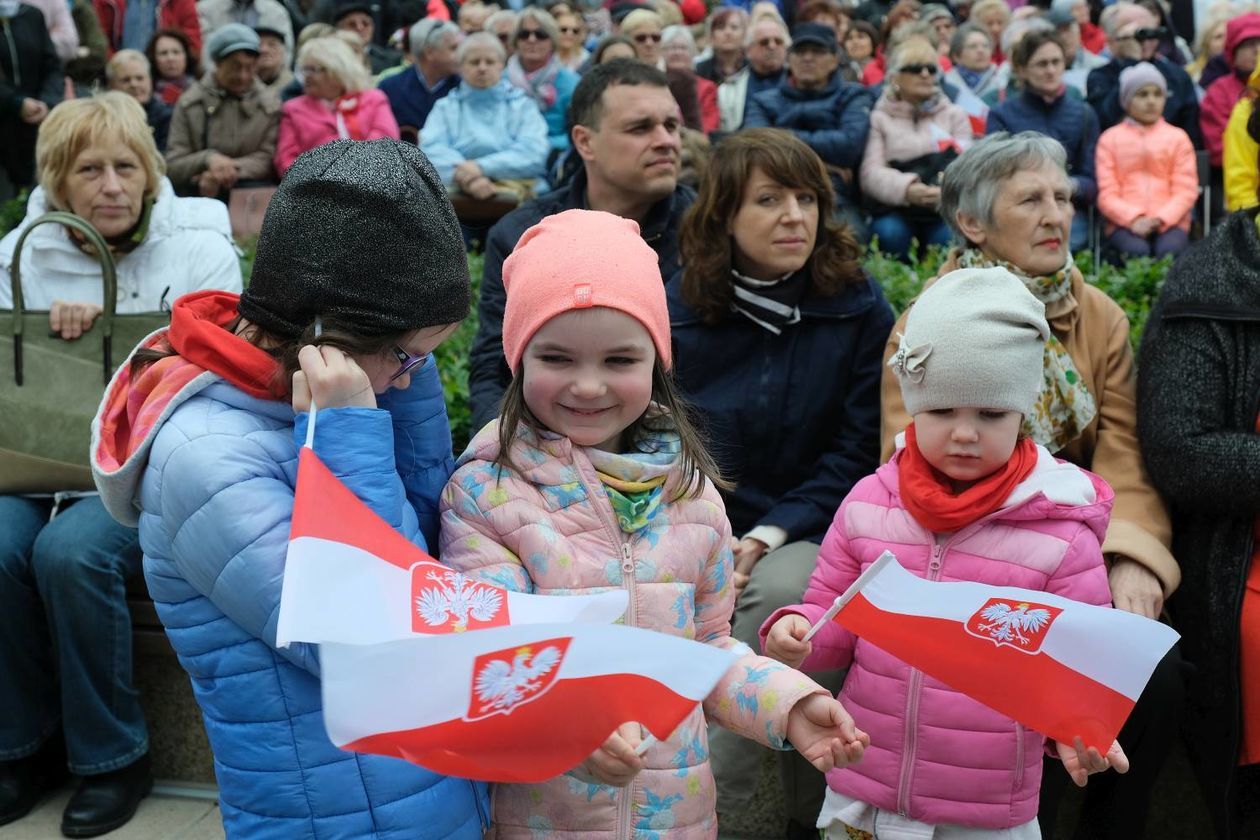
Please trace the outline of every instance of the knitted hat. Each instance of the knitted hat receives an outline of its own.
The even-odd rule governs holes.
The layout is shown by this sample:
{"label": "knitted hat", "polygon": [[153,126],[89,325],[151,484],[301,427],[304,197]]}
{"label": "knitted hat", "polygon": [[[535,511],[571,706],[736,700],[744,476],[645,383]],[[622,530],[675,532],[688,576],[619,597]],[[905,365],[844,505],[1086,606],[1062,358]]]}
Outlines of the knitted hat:
{"label": "knitted hat", "polygon": [[1120,90],[1119,94],[1122,108],[1127,108],[1130,101],[1140,88],[1149,85],[1157,85],[1166,95],[1167,91],[1167,84],[1165,78],[1154,65],[1148,62],[1140,62],[1121,71],[1119,78]]}
{"label": "knitted hat", "polygon": [[571,310],[605,306],[626,313],[641,322],[650,335],[662,364],[668,369],[671,364],[671,343],[666,298],[656,252],[642,239],[636,222],[605,212],[574,209],[545,218],[524,233],[503,266],[503,281],[507,297],[502,329],[504,352],[509,368],[515,373],[530,339],[549,319]]}
{"label": "knitted hat", "polygon": [[905,408],[911,416],[934,409],[966,407],[1012,410],[1028,416],[1040,391],[1043,375],[1044,345],[1050,334],[1043,306],[1013,274],[1002,268],[956,270],[942,277],[922,293],[909,312],[898,349],[889,362],[899,379]]}
{"label": "knitted hat", "polygon": [[470,282],[461,230],[440,177],[416,147],[388,139],[365,141],[335,140],[302,154],[286,173],[265,214],[251,279],[238,304],[239,314],[274,335],[295,339],[320,315],[342,328],[362,336],[377,336],[460,321],[469,314]]}
{"label": "knitted hat", "polygon": [[258,34],[252,29],[244,24],[232,22],[224,25],[214,31],[207,39],[205,45],[205,53],[213,62],[218,62],[230,54],[240,51],[250,52],[256,55],[260,50],[260,40]]}

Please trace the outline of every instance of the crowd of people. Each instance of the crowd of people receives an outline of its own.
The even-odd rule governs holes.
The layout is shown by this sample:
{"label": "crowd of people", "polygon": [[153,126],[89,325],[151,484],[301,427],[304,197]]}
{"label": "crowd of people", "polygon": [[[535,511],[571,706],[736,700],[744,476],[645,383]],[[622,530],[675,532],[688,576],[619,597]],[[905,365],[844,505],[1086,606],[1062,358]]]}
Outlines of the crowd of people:
{"label": "crowd of people", "polygon": [[[1183,724],[1216,836],[1232,840],[1260,816],[1260,516],[1256,344],[1260,187],[1260,7],[1220,2],[1177,10],[1162,2],[819,0],[504,3],[383,0],[0,0],[0,199],[30,188],[25,220],[0,241],[5,276],[25,233],[21,297],[67,342],[90,330],[103,311],[96,249],[71,228],[31,223],[55,209],[92,223],[118,264],[118,313],[171,309],[171,327],[149,338],[115,373],[93,427],[92,464],[99,494],[0,495],[0,601],[12,627],[0,639],[0,686],[0,825],[22,818],[71,771],[81,779],[61,822],[66,836],[90,837],[125,825],[153,784],[148,735],[133,681],[125,586],[140,570],[205,717],[228,836],[361,837],[714,836],[723,818],[748,809],[769,749],[778,752],[790,837],[1053,837],[1066,784],[1088,785],[1072,836],[1142,838],[1154,786]],[[704,705],[669,738],[647,746],[631,721],[574,771],[540,785],[484,785],[334,748],[324,732],[317,647],[276,648],[276,621],[298,461],[313,401],[321,411],[315,445],[333,473],[401,534],[475,579],[550,595],[629,587],[635,624],[731,649],[740,657]],[[1109,752],[1047,740],[835,627],[806,643],[809,624],[888,545],[915,574],[1044,590],[1173,623],[1184,639],[1161,661]],[[1134,358],[1125,312],[1083,277],[1072,256],[1098,235],[1110,257],[1179,255]],[[474,440],[456,460],[433,351],[475,307],[479,324],[467,364]],[[862,261],[871,245],[907,260],[918,246],[952,246],[942,269],[905,313],[894,313]],[[227,209],[236,191],[274,189],[245,289]],[[485,248],[479,297],[472,295],[465,252]],[[1220,209],[1200,203],[1203,162]],[[1208,244],[1190,250],[1192,233],[1214,221]]]}

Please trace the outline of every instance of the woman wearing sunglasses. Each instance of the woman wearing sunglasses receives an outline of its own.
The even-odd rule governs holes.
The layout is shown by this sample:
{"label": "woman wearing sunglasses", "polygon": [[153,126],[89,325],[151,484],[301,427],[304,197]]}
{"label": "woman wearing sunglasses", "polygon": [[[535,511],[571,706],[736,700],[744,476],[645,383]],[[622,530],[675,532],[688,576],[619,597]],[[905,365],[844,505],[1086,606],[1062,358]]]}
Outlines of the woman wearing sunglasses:
{"label": "woman wearing sunglasses", "polygon": [[1018,96],[1008,98],[989,112],[985,133],[1036,131],[1056,139],[1066,150],[1076,212],[1072,220],[1069,245],[1073,253],[1088,246],[1089,232],[1088,208],[1096,201],[1095,152],[1100,131],[1098,119],[1093,109],[1074,94],[1069,93],[1063,79],[1066,66],[1066,51],[1060,37],[1054,31],[1034,31],[1025,35],[1011,52],[1011,67],[1022,89]]}
{"label": "woman wearing sunglasses", "polygon": [[507,64],[507,77],[511,84],[520,89],[537,104],[547,124],[549,145],[554,154],[569,149],[570,142],[566,124],[566,114],[570,100],[579,80],[577,73],[565,66],[555,51],[559,40],[559,27],[551,14],[539,7],[527,6],[521,11],[512,36],[512,53]]}
{"label": "woman wearing sunglasses", "polygon": [[662,47],[664,24],[662,17],[652,9],[642,8],[632,12],[625,17],[621,25],[620,34],[630,39],[634,45],[637,58],[641,61],[659,69],[665,69]]}
{"label": "woman wearing sunglasses", "polygon": [[489,823],[486,785],[437,774],[395,759],[339,751],[325,734],[318,646],[299,642],[278,650],[276,628],[301,446],[315,405],[320,410],[312,447],[331,472],[401,536],[421,547],[436,546],[438,497],[454,465],[440,378],[430,354],[468,314],[471,292],[460,228],[437,173],[416,147],[388,139],[367,141],[334,140],[298,157],[271,201],[248,288],[242,295],[203,291],[176,300],[170,327],[151,336],[113,378],[94,426],[94,473],[108,513],[138,528],[149,591],[194,689],[213,753],[226,837],[404,837],[431,840],[480,840]]}
{"label": "woman wearing sunglasses", "polygon": [[587,31],[584,19],[575,11],[565,10],[555,16],[558,32],[556,55],[562,65],[576,72],[590,59],[590,52],[584,47]]}
{"label": "woman wearing sunglasses", "polygon": [[923,247],[950,242],[950,231],[937,212],[940,196],[939,178],[944,169],[972,139],[973,134],[968,114],[942,94],[938,81],[940,76],[936,49],[927,39],[915,37],[904,42],[893,51],[884,91],[871,112],[871,126],[860,170],[860,180],[872,219],[871,231],[878,239],[880,250],[903,259],[907,257],[914,239]]}

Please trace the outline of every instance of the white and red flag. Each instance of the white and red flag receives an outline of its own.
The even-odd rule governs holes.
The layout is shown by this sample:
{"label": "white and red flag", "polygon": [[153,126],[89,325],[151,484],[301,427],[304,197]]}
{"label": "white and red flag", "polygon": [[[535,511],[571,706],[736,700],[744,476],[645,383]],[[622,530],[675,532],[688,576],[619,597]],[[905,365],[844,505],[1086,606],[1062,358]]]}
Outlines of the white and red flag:
{"label": "white and red flag", "polygon": [[590,596],[541,596],[519,593],[474,580],[441,564],[392,528],[338,480],[309,447],[302,447],[277,630],[277,645],[283,647],[295,641],[316,643],[373,644],[424,635],[453,633],[518,624],[581,622],[610,623],[623,616],[629,595],[621,588]]}
{"label": "white and red flag", "polygon": [[620,724],[636,720],[659,739],[665,739],[711,691],[737,657],[717,647],[638,628],[589,624],[516,625],[456,634],[422,637],[371,646],[322,645],[321,656],[324,715],[330,740],[343,749],[399,757],[439,773],[494,782],[540,782],[567,771],[588,758]]}
{"label": "white and red flag", "polygon": [[1071,744],[1076,736],[1105,755],[1157,665],[1180,636],[1168,626],[1125,611],[1089,605],[1044,592],[966,582],[930,582],[907,572],[887,551],[839,598],[827,614],[853,633],[929,675],[1056,741]]}

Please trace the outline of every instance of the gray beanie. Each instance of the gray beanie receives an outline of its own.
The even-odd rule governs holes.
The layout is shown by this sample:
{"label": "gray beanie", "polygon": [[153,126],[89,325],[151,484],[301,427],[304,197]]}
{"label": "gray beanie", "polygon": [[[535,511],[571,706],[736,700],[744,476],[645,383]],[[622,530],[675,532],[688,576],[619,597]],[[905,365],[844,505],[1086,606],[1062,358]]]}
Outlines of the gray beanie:
{"label": "gray beanie", "polygon": [[338,328],[364,336],[378,336],[460,321],[468,315],[471,297],[470,280],[461,230],[443,184],[427,158],[413,146],[388,139],[368,141],[335,140],[302,154],[287,172],[266,211],[250,281],[238,304],[239,314],[276,336],[296,339],[320,315]]}
{"label": "gray beanie", "polygon": [[910,309],[898,349],[889,362],[899,379],[905,407],[910,416],[935,409],[965,407],[1011,410],[1028,416],[1040,391],[1043,375],[1044,346],[1051,333],[1044,316],[1044,307],[1013,274],[1002,268],[956,270],[945,275],[924,291]]}

